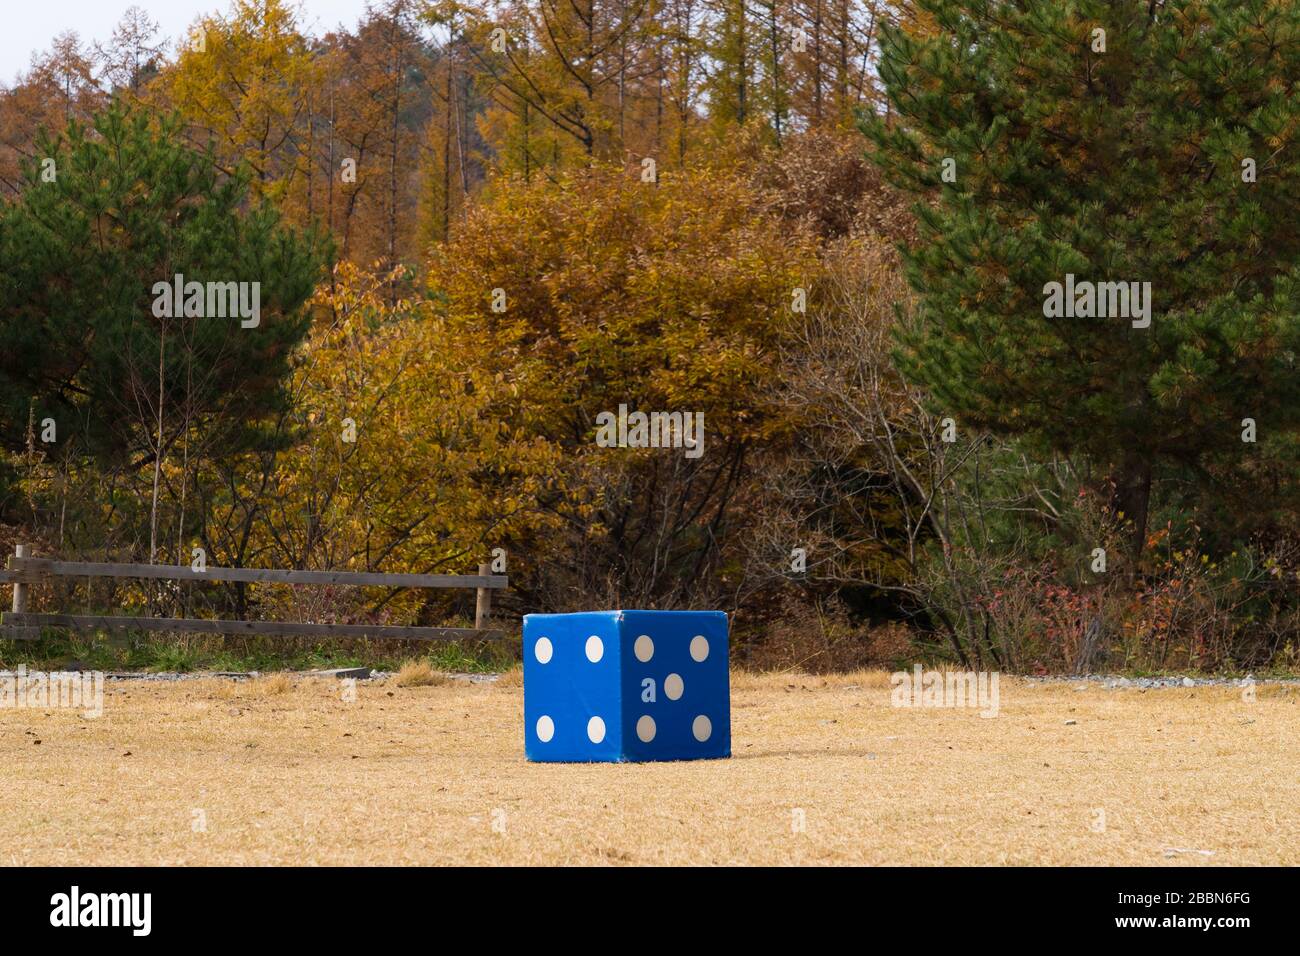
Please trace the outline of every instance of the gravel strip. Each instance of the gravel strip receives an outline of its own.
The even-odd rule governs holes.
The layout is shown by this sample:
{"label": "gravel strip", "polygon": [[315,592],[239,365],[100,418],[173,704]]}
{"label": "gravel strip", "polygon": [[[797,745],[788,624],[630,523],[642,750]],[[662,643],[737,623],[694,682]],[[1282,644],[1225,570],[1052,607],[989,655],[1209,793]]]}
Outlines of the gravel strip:
{"label": "gravel strip", "polygon": [[[1284,686],[1300,686],[1300,678],[1231,678],[1175,676],[1151,677],[1132,677],[1091,674],[1075,676],[1020,676],[1029,684],[1055,684],[1098,685],[1103,689],[1159,689],[1219,686],[1235,687],[1275,685]],[[256,671],[244,672],[109,672],[104,675],[107,681],[163,682],[223,678],[239,681],[259,678],[263,673]],[[501,675],[494,673],[450,673],[448,677],[476,684],[497,682]],[[394,672],[374,670],[366,677],[353,678],[381,683],[395,676]],[[328,672],[314,671],[281,671],[291,677],[325,677],[334,675]],[[89,670],[75,665],[59,672],[64,673]],[[13,671],[0,669],[0,677],[15,676]],[[43,672],[28,669],[27,674],[34,675]]]}
{"label": "gravel strip", "polygon": [[1228,687],[1262,686],[1267,685],[1300,686],[1300,679],[1258,679],[1248,675],[1242,678],[1192,677],[1188,676],[1142,677],[1131,677],[1103,675],[1081,675],[1077,676],[1033,676],[1023,678],[1030,683],[1057,683],[1098,684],[1104,689],[1134,688],[1139,689],[1163,689],[1181,687],[1223,686]]}

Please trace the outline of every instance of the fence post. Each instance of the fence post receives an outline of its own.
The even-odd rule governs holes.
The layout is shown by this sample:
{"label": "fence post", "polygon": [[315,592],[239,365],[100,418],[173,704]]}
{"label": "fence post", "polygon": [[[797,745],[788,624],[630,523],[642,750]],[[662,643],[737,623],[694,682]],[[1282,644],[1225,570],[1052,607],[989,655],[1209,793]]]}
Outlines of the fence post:
{"label": "fence post", "polygon": [[[13,588],[12,609],[13,613],[25,613],[27,609],[27,584],[14,581]],[[18,544],[15,548],[15,557],[23,558],[28,556],[28,545]]]}
{"label": "fence post", "polygon": [[[491,590],[480,586],[477,590],[475,624],[475,628],[480,630],[486,627],[490,615],[491,603]],[[491,566],[487,563],[480,563],[478,567],[478,575],[486,576],[491,574]]]}

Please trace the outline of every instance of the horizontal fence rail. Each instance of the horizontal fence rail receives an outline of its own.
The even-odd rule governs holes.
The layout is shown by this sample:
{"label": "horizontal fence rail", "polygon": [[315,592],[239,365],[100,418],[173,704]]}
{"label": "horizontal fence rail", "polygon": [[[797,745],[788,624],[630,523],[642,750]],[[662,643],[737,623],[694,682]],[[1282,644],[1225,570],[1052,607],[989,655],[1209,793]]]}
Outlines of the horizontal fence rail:
{"label": "horizontal fence rail", "polygon": [[484,632],[471,628],[440,628],[411,626],[328,624],[293,622],[242,621],[199,618],[157,618],[133,616],[81,615],[54,613],[4,613],[4,623],[21,628],[38,628],[42,626],[82,628],[135,629],[172,632],[353,637],[378,637],[423,640],[450,640],[480,638]]}
{"label": "horizontal fence rail", "polygon": [[9,556],[8,566],[15,579],[30,583],[45,577],[101,577],[261,583],[282,583],[308,585],[328,585],[387,586],[411,588],[473,588],[502,589],[507,586],[507,577],[502,575],[449,575],[295,570],[213,567],[199,572],[188,566],[178,566],[60,561]]}
{"label": "horizontal fence rail", "polygon": [[[25,545],[18,545],[0,575],[0,583],[13,585],[13,610],[0,618],[0,638],[31,639],[38,637],[42,627],[142,630],[187,633],[338,637],[420,640],[500,639],[502,633],[487,628],[491,605],[491,591],[508,588],[507,576],[491,574],[489,564],[480,564],[478,575],[452,575],[209,567],[201,571],[187,566],[65,561],[29,557]],[[93,577],[313,585],[375,586],[402,588],[473,588],[477,591],[474,628],[260,621],[27,612],[27,587],[57,578]]]}

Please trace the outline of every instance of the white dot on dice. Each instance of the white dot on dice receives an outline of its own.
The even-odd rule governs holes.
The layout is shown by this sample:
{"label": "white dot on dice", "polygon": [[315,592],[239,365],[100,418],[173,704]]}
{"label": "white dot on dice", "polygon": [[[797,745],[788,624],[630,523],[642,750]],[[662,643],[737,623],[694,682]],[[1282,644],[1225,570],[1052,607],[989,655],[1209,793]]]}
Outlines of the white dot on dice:
{"label": "white dot on dice", "polygon": [[544,715],[538,718],[536,725],[536,733],[539,740],[544,743],[548,742],[553,738],[554,732],[554,725],[553,720],[548,716]]}
{"label": "white dot on dice", "polygon": [[684,690],[684,685],[683,680],[679,674],[672,673],[665,678],[663,684],[664,694],[671,700],[677,700],[681,698]]}
{"label": "white dot on dice", "polygon": [[705,637],[697,635],[691,641],[689,648],[690,656],[697,662],[702,662],[707,658],[709,651],[709,644]]}
{"label": "white dot on dice", "polygon": [[553,646],[551,641],[547,637],[542,637],[535,643],[535,655],[538,662],[542,664],[546,664],[552,659],[553,651]]}
{"label": "white dot on dice", "polygon": [[591,718],[588,724],[587,731],[588,736],[592,743],[599,743],[603,741],[606,731],[605,724],[602,718],[596,716]]}
{"label": "white dot on dice", "polygon": [[592,663],[597,663],[602,659],[604,650],[602,639],[594,635],[588,638],[585,647],[586,655]]}
{"label": "white dot on dice", "polygon": [[655,722],[651,716],[646,715],[639,718],[636,728],[637,735],[642,742],[647,743],[653,741],[656,733],[656,727]]}
{"label": "white dot on dice", "polygon": [[698,742],[705,742],[710,738],[712,731],[711,721],[706,715],[699,715],[694,720],[692,726],[692,732]]}
{"label": "white dot on dice", "polygon": [[654,647],[653,640],[647,635],[642,635],[636,638],[634,645],[634,653],[639,662],[645,663],[650,661],[654,652]]}

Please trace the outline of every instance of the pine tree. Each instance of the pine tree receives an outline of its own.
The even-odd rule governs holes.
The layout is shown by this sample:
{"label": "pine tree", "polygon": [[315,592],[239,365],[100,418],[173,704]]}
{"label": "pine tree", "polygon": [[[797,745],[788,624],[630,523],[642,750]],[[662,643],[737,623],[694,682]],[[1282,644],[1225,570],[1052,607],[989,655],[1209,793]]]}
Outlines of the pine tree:
{"label": "pine tree", "polygon": [[[916,197],[921,238],[906,252],[908,275],[919,299],[915,325],[903,335],[899,358],[908,376],[929,388],[940,406],[966,426],[1021,436],[1040,446],[1085,457],[1103,470],[1115,512],[1131,522],[1133,554],[1143,547],[1154,480],[1222,506],[1234,492],[1251,501],[1261,522],[1280,487],[1296,484],[1295,456],[1300,425],[1300,233],[1296,222],[1300,203],[1300,7],[1289,0],[1076,0],[1023,0],[918,0],[914,5],[937,24],[937,31],[883,30],[881,73],[893,114],[866,122],[874,158],[893,181]],[[1066,283],[1069,274],[1079,283],[1150,283],[1150,325],[1126,316],[1079,318],[1045,316],[1050,283]],[[1242,442],[1243,419],[1255,419],[1259,444]]]}
{"label": "pine tree", "polygon": [[[266,202],[250,204],[247,173],[230,178],[217,175],[212,155],[195,152],[181,142],[179,121],[126,110],[118,103],[86,127],[74,122],[60,140],[41,139],[38,150],[51,164],[30,162],[19,200],[0,209],[0,442],[10,450],[23,448],[30,416],[54,418],[61,439],[51,452],[74,446],[105,463],[150,461],[164,454],[191,428],[211,441],[211,454],[232,454],[259,441],[256,426],[284,408],[281,383],[310,324],[304,308],[329,256],[329,247],[313,233],[297,234],[281,226],[277,212]],[[177,273],[187,282],[249,283],[259,283],[260,315],[256,323],[237,317],[159,316],[157,283],[172,283]]]}

